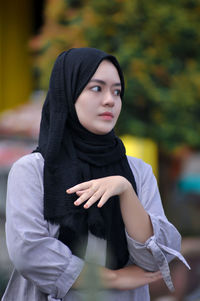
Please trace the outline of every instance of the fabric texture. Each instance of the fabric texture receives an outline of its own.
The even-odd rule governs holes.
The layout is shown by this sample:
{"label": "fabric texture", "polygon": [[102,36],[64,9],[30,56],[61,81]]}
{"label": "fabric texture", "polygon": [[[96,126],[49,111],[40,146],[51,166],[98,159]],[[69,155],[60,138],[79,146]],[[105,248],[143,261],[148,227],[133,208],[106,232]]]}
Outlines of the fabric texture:
{"label": "fabric texture", "polygon": [[[84,257],[86,248],[89,231],[96,236],[107,240],[107,257],[106,266],[113,269],[121,268],[128,262],[128,254],[127,243],[124,231],[124,226],[118,196],[114,196],[101,208],[97,208],[96,204],[87,210],[80,206],[74,206],[74,202],[77,198],[76,194],[70,195],[66,194],[66,189],[71,187],[79,183],[98,178],[115,175],[120,175],[128,179],[136,192],[136,186],[134,177],[129,166],[122,141],[116,136],[113,130],[109,133],[105,135],[96,135],[90,132],[81,125],[78,119],[75,109],[75,102],[78,97],[97,69],[102,60],[106,59],[111,61],[117,69],[120,79],[122,88],[121,93],[121,97],[123,97],[124,89],[124,81],[121,69],[115,57],[109,55],[102,51],[92,48],[76,48],[62,53],[56,60],[51,76],[49,90],[43,107],[39,141],[39,145],[36,151],[40,152],[43,156],[45,161],[44,166],[44,215],[45,219],[53,223],[61,225],[59,239],[65,244],[70,247],[74,254],[82,258]],[[118,239],[119,235],[121,239],[120,244]]]}

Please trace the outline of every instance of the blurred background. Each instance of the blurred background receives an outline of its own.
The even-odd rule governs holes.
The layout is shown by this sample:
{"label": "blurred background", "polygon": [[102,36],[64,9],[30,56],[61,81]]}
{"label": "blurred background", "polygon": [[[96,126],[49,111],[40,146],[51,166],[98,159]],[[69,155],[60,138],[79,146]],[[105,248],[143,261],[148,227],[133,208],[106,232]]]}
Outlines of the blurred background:
{"label": "blurred background", "polygon": [[200,119],[200,0],[163,1],[149,0],[31,0],[14,0],[10,6],[9,1],[1,1],[0,20],[0,147],[0,297],[4,290],[12,268],[7,252],[4,231],[7,176],[12,163],[23,155],[31,152],[37,143],[41,109],[47,91],[51,69],[58,53],[73,47],[96,47],[115,55],[123,68],[126,80],[126,91],[122,113],[116,131],[122,138],[130,155],[141,158],[152,166],[158,181],[163,203],[167,217],[176,226],[183,236],[182,252],[193,269],[189,271],[182,265],[175,261],[171,264],[172,275],[176,289],[174,294],[169,293],[163,282],[151,284],[151,300],[200,300]]}

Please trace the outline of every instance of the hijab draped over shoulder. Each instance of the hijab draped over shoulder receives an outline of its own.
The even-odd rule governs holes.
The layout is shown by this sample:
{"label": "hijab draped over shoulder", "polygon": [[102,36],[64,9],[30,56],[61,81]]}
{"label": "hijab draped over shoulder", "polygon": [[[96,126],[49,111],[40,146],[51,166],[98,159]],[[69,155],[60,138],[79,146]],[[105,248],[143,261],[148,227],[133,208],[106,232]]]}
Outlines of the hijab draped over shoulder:
{"label": "hijab draped over shoulder", "polygon": [[86,210],[81,206],[75,206],[74,202],[77,198],[76,194],[68,195],[65,190],[81,182],[103,177],[115,175],[121,175],[128,179],[132,184],[134,190],[136,191],[136,187],[135,180],[130,168],[127,160],[123,143],[115,134],[113,130],[107,134],[103,135],[97,135],[90,132],[81,125],[78,119],[75,109],[75,104],[76,100],[92,77],[101,62],[106,59],[112,62],[118,71],[122,86],[121,99],[124,93],[124,80],[122,72],[118,62],[115,57],[97,49],[91,48],[74,48],[59,54],[52,71],[49,88],[43,108],[40,128],[39,143],[38,147],[35,151],[40,152],[44,159],[44,218],[51,223],[55,223],[60,225],[60,233],[58,239],[68,246],[75,255],[84,258],[89,230],[95,236],[106,239],[107,243],[107,253],[106,266],[113,269],[122,268],[127,262],[129,257],[123,220],[121,214],[119,199],[118,195],[111,197],[102,208],[98,208],[96,203]]}

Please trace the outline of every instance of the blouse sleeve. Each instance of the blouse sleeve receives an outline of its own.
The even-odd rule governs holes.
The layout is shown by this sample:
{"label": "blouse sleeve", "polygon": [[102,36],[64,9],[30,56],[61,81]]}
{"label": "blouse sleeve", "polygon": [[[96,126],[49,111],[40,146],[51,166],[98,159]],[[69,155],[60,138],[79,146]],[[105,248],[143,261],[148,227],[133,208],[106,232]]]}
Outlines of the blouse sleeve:
{"label": "blouse sleeve", "polygon": [[175,257],[177,257],[189,268],[188,264],[180,253],[181,245],[181,236],[177,230],[167,219],[164,213],[156,180],[153,174],[151,166],[138,159],[135,164],[129,159],[130,166],[136,178],[138,197],[144,208],[149,213],[153,228],[153,236],[148,239],[144,244],[137,241],[130,237],[126,231],[127,242],[131,261],[146,270],[153,271],[160,269],[164,280],[169,289],[173,292],[174,288],[171,279],[169,267],[168,263]]}
{"label": "blouse sleeve", "polygon": [[59,299],[63,298],[76,280],[82,270],[84,263],[82,260],[72,254],[69,248],[50,234],[48,222],[43,217],[43,196],[42,173],[30,158],[37,154],[32,154],[22,158],[14,164],[9,174],[7,195],[6,216],[6,226],[7,244],[9,255],[15,267],[23,277],[35,284],[40,290],[54,299]]}

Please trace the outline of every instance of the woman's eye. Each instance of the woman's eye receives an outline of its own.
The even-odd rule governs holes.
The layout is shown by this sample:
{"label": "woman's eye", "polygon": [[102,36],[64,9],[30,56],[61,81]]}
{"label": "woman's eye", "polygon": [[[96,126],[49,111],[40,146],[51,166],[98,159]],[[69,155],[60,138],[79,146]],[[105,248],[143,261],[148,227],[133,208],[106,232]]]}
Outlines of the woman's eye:
{"label": "woman's eye", "polygon": [[101,87],[99,86],[95,86],[91,88],[91,90],[97,92],[101,91]]}
{"label": "woman's eye", "polygon": [[115,90],[114,91],[114,95],[116,96],[120,96],[121,92],[121,90],[117,89]]}

